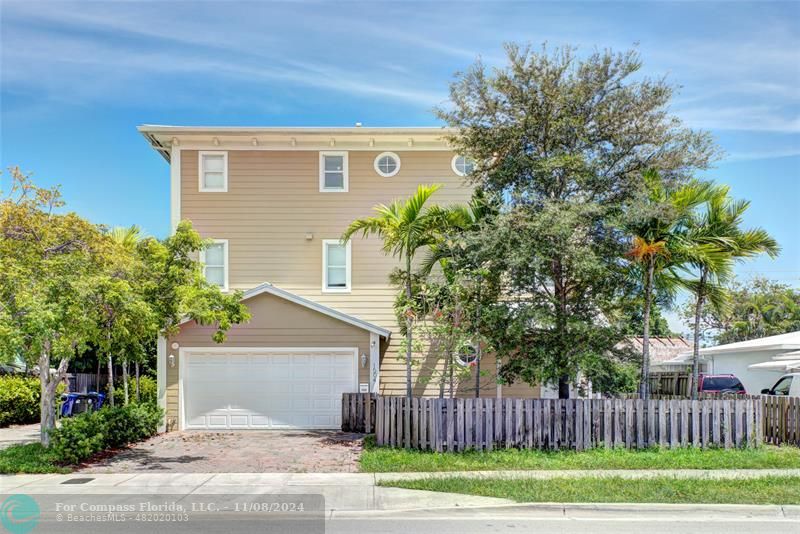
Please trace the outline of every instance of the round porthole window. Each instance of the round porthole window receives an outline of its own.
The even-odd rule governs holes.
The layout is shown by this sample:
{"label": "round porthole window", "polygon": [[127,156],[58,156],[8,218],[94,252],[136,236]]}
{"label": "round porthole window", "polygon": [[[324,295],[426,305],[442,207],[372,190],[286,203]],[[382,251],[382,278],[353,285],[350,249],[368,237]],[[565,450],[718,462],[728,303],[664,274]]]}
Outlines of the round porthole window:
{"label": "round porthole window", "polygon": [[456,353],[456,363],[464,367],[471,367],[476,365],[478,358],[478,351],[476,346],[472,344],[469,344],[464,346],[461,350]]}
{"label": "round porthole window", "polygon": [[400,169],[400,159],[397,154],[390,152],[385,152],[380,154],[375,158],[374,165],[375,171],[380,175],[384,177],[390,177],[396,175]]}
{"label": "round porthole window", "polygon": [[468,175],[472,173],[474,169],[474,161],[470,158],[461,155],[457,155],[452,158],[451,165],[453,172],[458,175],[463,177]]}

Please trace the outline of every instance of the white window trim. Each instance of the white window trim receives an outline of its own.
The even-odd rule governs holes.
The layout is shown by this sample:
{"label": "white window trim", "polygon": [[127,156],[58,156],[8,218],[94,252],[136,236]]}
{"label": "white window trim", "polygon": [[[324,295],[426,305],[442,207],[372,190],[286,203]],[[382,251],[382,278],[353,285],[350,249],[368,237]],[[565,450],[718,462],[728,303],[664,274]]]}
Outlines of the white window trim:
{"label": "white window trim", "polygon": [[451,160],[451,169],[457,176],[464,177],[468,175],[466,173],[462,173],[456,166],[456,161],[459,157],[463,157],[466,159],[470,159],[465,156],[462,156],[458,154],[455,154]]}
{"label": "white window trim", "polygon": [[328,277],[327,252],[329,244],[342,244],[341,240],[337,239],[324,239],[322,242],[322,293],[351,293],[351,274],[352,270],[351,265],[351,245],[352,241],[348,240],[345,244],[346,268],[346,287],[342,288],[328,288]]}
{"label": "white window trim", "polygon": [[[198,151],[198,169],[199,191],[202,192],[228,192],[228,151]],[[219,156],[223,156],[223,188],[208,188],[204,186],[204,179],[203,157],[206,156]]]}
{"label": "white window trim", "polygon": [[[392,177],[396,175],[400,170],[401,164],[401,159],[396,153],[392,152],[383,152],[378,154],[374,160],[374,169],[376,173],[383,177]],[[387,156],[392,157],[396,163],[396,167],[394,171],[390,173],[386,173],[382,171],[379,167],[379,162],[382,158]]]}
{"label": "white window trim", "polygon": [[[212,239],[212,242],[216,244],[223,244],[224,278],[224,285],[220,288],[223,292],[227,292],[229,289],[229,244],[227,239]],[[203,275],[205,279],[205,250],[200,250],[200,261],[203,266]]]}
{"label": "white window trim", "polygon": [[[349,189],[349,174],[348,151],[319,151],[319,188],[320,192],[327,192],[346,193]],[[325,156],[343,156],[343,188],[325,188],[325,169],[324,160]]]}

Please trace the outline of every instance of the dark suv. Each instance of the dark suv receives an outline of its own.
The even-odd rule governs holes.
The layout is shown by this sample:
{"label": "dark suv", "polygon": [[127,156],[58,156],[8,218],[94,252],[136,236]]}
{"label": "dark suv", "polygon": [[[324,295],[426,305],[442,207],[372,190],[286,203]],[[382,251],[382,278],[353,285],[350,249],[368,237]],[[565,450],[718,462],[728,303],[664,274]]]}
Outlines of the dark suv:
{"label": "dark suv", "polygon": [[698,392],[708,394],[732,394],[747,395],[745,388],[739,379],[734,374],[719,374],[717,375],[700,375]]}

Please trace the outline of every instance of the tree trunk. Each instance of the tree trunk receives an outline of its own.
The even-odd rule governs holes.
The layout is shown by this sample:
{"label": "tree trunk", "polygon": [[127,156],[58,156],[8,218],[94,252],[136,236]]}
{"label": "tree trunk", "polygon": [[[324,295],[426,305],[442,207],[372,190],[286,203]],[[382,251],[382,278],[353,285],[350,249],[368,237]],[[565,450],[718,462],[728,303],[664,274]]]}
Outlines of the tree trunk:
{"label": "tree trunk", "polygon": [[55,375],[50,375],[50,356],[49,352],[50,348],[48,342],[43,349],[39,359],[40,377],[40,382],[41,386],[40,393],[40,442],[45,447],[49,447],[50,443],[50,436],[49,431],[55,427],[56,408],[55,397],[57,387],[66,374],[68,359],[61,359]]}
{"label": "tree trunk", "polygon": [[406,318],[406,376],[407,396],[410,400],[412,396],[412,348],[413,336],[412,332],[413,326],[413,321],[412,316],[413,310],[412,306],[411,261],[411,257],[409,253],[406,256],[406,295],[407,299]]}
{"label": "tree trunk", "polygon": [[707,273],[703,268],[698,286],[696,298],[695,309],[693,332],[693,345],[692,368],[692,374],[690,383],[691,399],[697,399],[699,392],[699,343],[700,321],[704,299],[705,288]]}
{"label": "tree trunk", "polygon": [[449,398],[454,398],[455,392],[454,370],[453,351],[449,350],[447,358],[448,358],[449,380]]}
{"label": "tree trunk", "polygon": [[[475,397],[480,398],[480,370],[482,355],[482,344],[479,338],[476,344],[477,354],[475,369]],[[478,296],[477,302],[476,319],[476,326],[475,331],[480,334],[481,322],[481,280],[479,277],[479,283],[477,296]]]}
{"label": "tree trunk", "polygon": [[559,399],[570,399],[570,376],[563,376],[559,378],[558,385],[559,395]]}
{"label": "tree trunk", "polygon": [[127,361],[123,361],[122,370],[123,381],[124,401],[124,406],[127,406],[129,403],[129,392],[128,365],[129,365]]}
{"label": "tree trunk", "polygon": [[135,398],[137,403],[141,402],[140,401],[140,370],[139,363],[138,360],[135,364]]}
{"label": "tree trunk", "polygon": [[652,296],[652,290],[655,266],[655,262],[652,257],[648,262],[645,283],[645,298],[643,314],[643,341],[641,374],[640,385],[640,397],[645,400],[649,399],[649,383],[650,361],[649,348],[650,316]]}
{"label": "tree trunk", "polygon": [[114,392],[115,390],[114,385],[113,364],[112,355],[109,353],[107,356],[108,378],[108,396],[109,406],[113,407],[115,406],[114,397]]}

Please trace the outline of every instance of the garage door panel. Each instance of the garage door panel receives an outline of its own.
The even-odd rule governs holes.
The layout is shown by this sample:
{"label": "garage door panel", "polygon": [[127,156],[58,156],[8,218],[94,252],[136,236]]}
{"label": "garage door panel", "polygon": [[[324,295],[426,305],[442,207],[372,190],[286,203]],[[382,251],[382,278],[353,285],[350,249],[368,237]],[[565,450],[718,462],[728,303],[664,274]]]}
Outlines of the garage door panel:
{"label": "garage door panel", "polygon": [[303,350],[292,352],[283,350],[249,349],[242,352],[223,354],[199,351],[185,354],[183,386],[185,422],[186,428],[226,429],[244,429],[339,428],[341,424],[341,396],[343,392],[355,391],[357,370],[353,349],[332,350]]}

